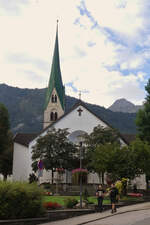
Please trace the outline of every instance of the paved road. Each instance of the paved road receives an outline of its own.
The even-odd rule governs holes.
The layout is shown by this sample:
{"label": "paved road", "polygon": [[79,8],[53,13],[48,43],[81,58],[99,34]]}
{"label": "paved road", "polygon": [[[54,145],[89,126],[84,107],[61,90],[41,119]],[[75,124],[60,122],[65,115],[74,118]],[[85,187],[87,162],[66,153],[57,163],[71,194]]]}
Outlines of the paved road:
{"label": "paved road", "polygon": [[148,203],[143,203],[135,205],[127,206],[119,208],[117,213],[112,215],[110,211],[111,210],[100,213],[94,213],[76,217],[70,218],[68,219],[50,222],[43,224],[44,225],[80,225],[84,224],[89,225],[150,225],[150,202],[146,202]]}
{"label": "paved road", "polygon": [[103,219],[88,223],[85,224],[88,225],[150,225],[150,210],[141,210],[139,211],[128,212],[126,213],[120,214],[110,217]]}

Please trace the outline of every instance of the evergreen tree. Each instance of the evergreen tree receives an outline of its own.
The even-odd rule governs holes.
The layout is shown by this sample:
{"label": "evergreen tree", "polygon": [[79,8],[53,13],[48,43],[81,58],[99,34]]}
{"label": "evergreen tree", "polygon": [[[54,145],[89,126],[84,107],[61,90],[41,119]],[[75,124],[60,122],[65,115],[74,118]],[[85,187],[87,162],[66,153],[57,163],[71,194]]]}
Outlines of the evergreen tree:
{"label": "evergreen tree", "polygon": [[10,127],[9,118],[8,110],[6,108],[3,104],[0,104],[0,173],[4,176],[4,180],[6,180],[8,175],[12,174],[12,166],[13,150],[13,146],[12,135],[10,131]]}
{"label": "evergreen tree", "polygon": [[2,154],[0,156],[0,173],[4,176],[4,180],[7,180],[7,176],[12,174],[12,170],[13,158],[13,136],[11,132],[9,130],[8,135],[8,142],[6,147]]}
{"label": "evergreen tree", "polygon": [[6,148],[8,137],[8,132],[10,128],[9,117],[8,111],[7,111],[6,107],[2,104],[0,102],[0,153],[1,155]]}
{"label": "evergreen tree", "polygon": [[149,143],[150,143],[150,80],[149,78],[147,85],[146,84],[145,89],[147,92],[146,101],[145,101],[143,109],[140,109],[137,114],[136,119],[136,124],[138,128],[138,136],[139,136],[141,140],[146,141]]}

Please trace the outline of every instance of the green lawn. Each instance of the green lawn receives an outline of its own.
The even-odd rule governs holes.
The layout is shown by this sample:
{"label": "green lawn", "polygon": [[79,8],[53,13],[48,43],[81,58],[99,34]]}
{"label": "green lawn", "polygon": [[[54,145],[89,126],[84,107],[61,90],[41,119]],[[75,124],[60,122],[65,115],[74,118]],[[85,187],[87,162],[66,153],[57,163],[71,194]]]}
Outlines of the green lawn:
{"label": "green lawn", "polygon": [[[43,202],[56,202],[63,206],[64,206],[64,200],[67,198],[73,198],[79,200],[80,200],[80,196],[44,196],[43,198]],[[139,201],[144,199],[141,197],[133,197],[127,196],[122,198],[121,199],[121,200],[126,201]],[[89,202],[91,202],[97,204],[97,198],[94,196],[90,196],[92,197],[88,197]],[[110,201],[108,197],[107,196],[105,200],[104,198],[103,204],[110,204]]]}
{"label": "green lawn", "polygon": [[[64,206],[64,200],[68,198],[69,197],[69,198],[73,198],[79,200],[80,200],[80,196],[45,196],[43,198],[44,203],[45,202],[56,202],[63,206]],[[89,202],[91,202],[97,204],[97,198],[95,197],[88,197]],[[103,204],[109,204],[110,202],[110,200],[106,199],[104,199]]]}

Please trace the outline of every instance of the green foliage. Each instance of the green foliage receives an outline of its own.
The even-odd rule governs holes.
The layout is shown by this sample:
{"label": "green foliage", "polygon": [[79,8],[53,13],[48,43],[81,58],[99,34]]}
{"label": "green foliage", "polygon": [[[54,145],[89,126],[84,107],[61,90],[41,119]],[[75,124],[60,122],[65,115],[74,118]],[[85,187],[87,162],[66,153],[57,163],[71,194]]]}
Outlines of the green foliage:
{"label": "green foliage", "polygon": [[2,104],[0,104],[0,173],[3,174],[5,180],[7,179],[7,175],[8,175],[12,174],[12,170],[13,152],[13,138],[12,134],[9,129],[10,129],[9,116],[8,111],[4,105]]}
{"label": "green foliage", "polygon": [[96,172],[100,175],[106,173],[111,174],[111,178],[114,182],[115,181],[124,177],[124,178],[128,178],[132,179],[137,175],[141,174],[141,171],[136,162],[134,152],[130,150],[127,146],[122,148],[118,141],[118,134],[115,130],[108,128],[102,128],[99,126],[95,128],[94,128],[93,132],[89,135],[85,135],[85,143],[87,144],[86,159],[87,168]]}
{"label": "green foliage", "polygon": [[144,141],[146,141],[150,143],[150,80],[149,78],[147,85],[146,84],[145,89],[147,92],[146,101],[145,101],[143,109],[139,110],[139,112],[137,114],[136,120],[136,124],[138,128],[138,136]]}
{"label": "green foliage", "polygon": [[68,141],[67,137],[69,133],[66,129],[59,129],[57,130],[53,128],[52,129],[48,131],[47,135],[46,135],[42,137],[38,138],[36,145],[33,147],[32,156],[33,163],[32,166],[35,172],[37,169],[37,163],[40,158],[42,159],[44,166],[45,170],[53,170],[57,168],[61,168],[70,170],[71,169],[75,168],[77,166],[78,160],[77,156],[75,154],[77,151],[76,147],[73,143],[69,142]]}
{"label": "green foliage", "polygon": [[100,125],[99,125],[95,127],[94,127],[93,131],[89,134],[86,134],[84,135],[85,143],[87,147],[87,148],[91,150],[99,145],[103,145],[109,143],[113,144],[114,143],[119,143],[118,139],[119,135],[119,132],[118,134],[117,130],[107,127],[104,127]]}
{"label": "green foliage", "polygon": [[0,154],[2,154],[7,147],[8,136],[8,132],[10,127],[9,121],[9,117],[8,112],[5,106],[4,105],[0,103]]}
{"label": "green foliage", "polygon": [[30,184],[38,181],[38,179],[34,173],[30,173],[32,174],[29,174],[29,182]]}
{"label": "green foliage", "polygon": [[[43,112],[43,105],[44,107],[46,89],[22,89],[14,87],[9,86],[4,84],[0,84],[0,100],[8,109],[10,116],[11,128],[13,133],[22,132],[39,132],[42,130]],[[105,121],[113,126],[123,133],[127,133],[131,134],[136,133],[135,119],[136,115],[135,113],[129,113],[113,112],[100,106],[86,103],[87,107],[95,113],[96,115],[101,117]],[[76,103],[77,99],[66,95],[65,103],[66,101],[66,112]]]}
{"label": "green foliage", "polygon": [[115,184],[116,188],[118,189],[119,195],[121,195],[123,190],[123,186],[121,181],[119,179]]}
{"label": "green foliage", "polygon": [[44,209],[42,203],[42,196],[43,190],[38,187],[34,184],[21,183],[17,182],[4,182],[0,181],[0,219],[13,219],[38,217],[44,215]]}
{"label": "green foliage", "polygon": [[146,175],[150,175],[149,167],[150,163],[150,144],[147,142],[145,142],[141,140],[138,138],[134,141],[133,141],[129,147],[131,152],[132,152],[134,159],[136,167],[139,168],[141,174],[146,173]]}
{"label": "green foliage", "polygon": [[78,202],[78,200],[77,199],[68,197],[68,198],[65,199],[64,202],[66,208],[73,208]]}

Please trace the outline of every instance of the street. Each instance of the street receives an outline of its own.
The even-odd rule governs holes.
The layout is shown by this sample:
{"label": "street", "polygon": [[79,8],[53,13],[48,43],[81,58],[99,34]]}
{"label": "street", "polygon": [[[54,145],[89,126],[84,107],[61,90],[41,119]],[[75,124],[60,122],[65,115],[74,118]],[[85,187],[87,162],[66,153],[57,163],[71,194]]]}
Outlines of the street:
{"label": "street", "polygon": [[135,211],[119,214],[114,215],[114,216],[103,219],[102,219],[88,223],[85,224],[88,225],[150,225],[150,210],[142,210],[138,211]]}
{"label": "street", "polygon": [[45,225],[84,225],[82,224],[91,225],[150,225],[150,202],[146,202],[144,203],[138,204],[121,207],[117,209],[117,213],[113,214],[111,214],[111,210],[107,210],[101,213],[93,213],[75,217],[70,218],[62,220],[54,221],[50,221],[47,223],[42,224]]}

